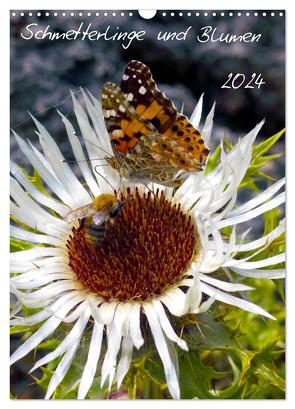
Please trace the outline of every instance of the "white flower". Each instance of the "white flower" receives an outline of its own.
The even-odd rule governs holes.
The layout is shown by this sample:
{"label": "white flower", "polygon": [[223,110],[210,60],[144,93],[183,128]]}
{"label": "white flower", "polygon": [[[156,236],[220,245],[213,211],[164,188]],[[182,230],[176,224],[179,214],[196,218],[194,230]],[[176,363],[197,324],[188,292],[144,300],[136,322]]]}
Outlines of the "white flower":
{"label": "white flower", "polygon": [[[34,365],[33,370],[62,355],[49,384],[45,398],[49,399],[66,374],[74,358],[87,324],[92,323],[92,335],[87,358],[79,386],[78,399],[84,399],[94,379],[103,342],[107,347],[101,369],[101,385],[107,380],[110,388],[115,380],[119,388],[129,368],[134,347],[140,349],[145,342],[140,325],[147,322],[163,365],[169,390],[173,398],[180,398],[176,364],[172,352],[174,343],[184,350],[188,349],[186,342],[177,335],[169,320],[170,315],[180,317],[188,313],[203,313],[217,300],[269,318],[274,318],[259,306],[231,294],[251,290],[249,286],[229,280],[223,281],[214,277],[214,272],[222,269],[230,279],[231,271],[243,277],[281,278],[285,275],[282,269],[264,269],[284,261],[285,255],[281,254],[258,261],[251,261],[252,257],[239,259],[239,252],[253,251],[256,255],[285,231],[284,221],[270,233],[253,241],[236,241],[235,226],[249,221],[284,202],[284,193],[279,193],[285,183],[282,179],[244,204],[236,206],[237,191],[250,163],[253,143],[263,123],[259,124],[238,142],[229,154],[222,150],[220,164],[208,175],[200,172],[189,176],[178,190],[153,184],[149,186],[135,185],[129,187],[127,182],[120,183],[118,174],[108,166],[100,167],[100,175],[93,170],[106,153],[113,155],[101,112],[100,103],[94,98],[83,93],[85,110],[73,95],[74,108],[87,156],[71,123],[60,113],[75,157],[84,181],[80,182],[61,153],[55,141],[44,127],[35,119],[43,154],[30,141],[26,142],[14,133],[21,150],[42,178],[52,195],[45,194],[36,188],[15,163],[11,163],[11,213],[18,220],[38,233],[13,225],[11,229],[11,237],[37,244],[33,249],[11,253],[11,291],[24,306],[41,309],[29,317],[12,318],[12,325],[31,325],[44,322],[13,354],[10,363],[16,362],[35,348],[63,322],[72,323],[72,328],[57,348],[43,357]],[[101,193],[114,193],[109,185],[121,190],[127,199],[125,219],[118,223],[117,233],[120,239],[101,247],[94,256],[76,228],[64,218],[67,213],[88,204]],[[202,134],[208,145],[212,129],[214,105],[205,122]],[[202,97],[191,118],[195,127],[199,128],[202,106]],[[220,229],[232,225],[232,232],[229,239],[223,238]],[[208,296],[204,302],[203,294]]]}

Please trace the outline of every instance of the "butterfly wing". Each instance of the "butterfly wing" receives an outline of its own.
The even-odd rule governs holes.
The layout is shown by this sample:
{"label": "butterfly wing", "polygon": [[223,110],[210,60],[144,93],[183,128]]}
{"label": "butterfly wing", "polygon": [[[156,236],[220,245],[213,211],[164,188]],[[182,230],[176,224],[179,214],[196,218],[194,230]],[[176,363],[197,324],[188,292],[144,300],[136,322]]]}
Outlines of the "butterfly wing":
{"label": "butterfly wing", "polygon": [[206,146],[202,137],[198,130],[193,127],[184,115],[178,114],[177,120],[174,123],[161,137],[157,136],[153,138],[154,142],[152,146],[152,150],[154,154],[170,157],[170,163],[187,171],[191,171],[202,170],[202,168],[205,164],[210,151]]}
{"label": "butterfly wing", "polygon": [[[146,141],[145,145],[151,149],[151,153],[156,159],[160,160],[161,156],[171,159],[170,163],[178,168],[182,168],[188,171],[200,170],[206,162],[209,152],[199,131],[189,122],[188,118],[183,115],[178,113],[172,102],[158,89],[149,69],[146,65],[138,61],[132,60],[125,68],[121,83],[121,89],[126,95],[127,99],[133,107],[136,113],[142,117],[145,121],[154,125],[157,132],[142,135]],[[150,136],[150,144],[148,139]]]}
{"label": "butterfly wing", "polygon": [[172,125],[176,119],[177,115],[177,111],[171,100],[166,97],[158,88],[148,67],[144,64],[136,60],[132,60],[126,65],[123,75],[120,86],[127,99],[133,107],[138,115],[139,115],[156,128],[158,133],[162,133]]}
{"label": "butterfly wing", "polygon": [[205,145],[202,137],[185,116],[178,113],[174,105],[157,87],[153,79],[149,68],[139,61],[131,60],[125,68],[120,87],[109,82],[104,85],[102,91],[102,106],[106,124],[114,149],[115,158],[110,165],[119,170],[120,174],[126,177],[141,180],[151,180],[165,184],[172,182],[180,171],[192,171],[201,170],[206,161],[209,151]]}
{"label": "butterfly wing", "polygon": [[136,113],[134,107],[130,104],[122,90],[115,84],[107,81],[102,88],[102,105],[104,117],[107,129],[110,135],[112,144],[114,145],[116,150],[124,154],[125,154],[136,145],[140,137],[145,134],[154,130],[153,126],[145,121],[143,117]]}

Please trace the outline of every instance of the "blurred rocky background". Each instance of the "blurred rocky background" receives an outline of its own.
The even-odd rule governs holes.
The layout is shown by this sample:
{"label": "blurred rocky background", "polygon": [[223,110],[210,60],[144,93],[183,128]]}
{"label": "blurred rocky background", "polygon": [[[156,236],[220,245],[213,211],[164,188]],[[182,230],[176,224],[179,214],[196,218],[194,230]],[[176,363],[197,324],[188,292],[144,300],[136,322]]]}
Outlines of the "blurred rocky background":
{"label": "blurred rocky background", "polygon": [[[164,17],[160,11],[152,20],[144,20],[135,10],[131,17],[127,11],[123,17],[120,11],[116,11],[116,17],[110,11],[106,17],[102,11],[98,17],[92,10],[92,16],[87,16],[88,11],[83,11],[83,16],[76,15],[71,17],[69,10],[64,17],[61,10],[56,17],[51,10],[48,17],[43,10],[39,18],[33,10],[33,17],[28,16],[28,11],[23,17],[18,14],[11,21],[11,127],[23,136],[32,137],[34,127],[28,115],[28,111],[35,115],[50,131],[61,142],[65,134],[62,123],[56,113],[55,106],[67,113],[71,113],[70,89],[79,94],[79,87],[87,88],[98,98],[103,82],[112,81],[119,83],[124,65],[132,59],[139,59],[148,65],[161,89],[173,100],[179,110],[184,102],[184,111],[187,115],[191,114],[198,98],[204,92],[205,112],[208,112],[213,102],[216,101],[215,125],[217,130],[227,130],[233,140],[253,128],[262,118],[267,119],[260,136],[270,136],[285,126],[285,56],[284,19],[277,11],[273,17],[268,11],[267,16],[246,16],[244,12],[242,16],[222,16],[217,12],[218,16],[204,16],[202,11],[198,17],[191,10],[191,16],[187,16],[187,11],[180,17],[176,11],[174,16],[170,16],[170,11]],[[29,23],[38,23],[38,30],[43,30],[49,25],[51,31],[65,32],[69,30],[78,28],[82,21],[85,27],[91,22],[91,30],[104,31],[109,24],[115,30],[118,26],[120,31],[146,30],[144,41],[133,41],[128,49],[124,49],[119,41],[60,40],[56,41],[44,40],[24,40],[20,35]],[[217,33],[243,34],[247,32],[261,33],[262,37],[258,43],[234,43],[216,42],[198,43],[196,38],[201,28],[209,25],[217,28]],[[261,74],[265,82],[260,89],[221,89],[231,71],[234,75],[241,72],[249,81],[253,73]],[[189,26],[193,26],[185,41],[157,41],[157,32],[162,31],[183,31]],[[13,143],[12,154],[18,156]]]}
{"label": "blurred rocky background", "polygon": [[[11,127],[23,137],[36,141],[33,122],[28,115],[28,111],[37,117],[48,129],[63,149],[67,149],[65,133],[60,117],[56,113],[56,107],[72,119],[71,89],[79,97],[81,87],[86,88],[98,98],[103,83],[110,80],[119,84],[124,66],[132,59],[138,59],[149,66],[158,85],[174,102],[179,110],[184,103],[184,113],[190,116],[200,95],[205,92],[204,110],[207,114],[216,100],[216,110],[212,143],[216,144],[225,133],[234,141],[252,129],[263,117],[267,120],[259,137],[264,138],[272,135],[284,127],[285,121],[285,17],[280,17],[277,9],[273,17],[268,10],[266,15],[253,16],[254,10],[247,17],[244,10],[241,17],[233,10],[233,16],[221,16],[218,10],[214,18],[211,11],[207,17],[199,10],[200,16],[196,16],[196,11],[183,11],[183,17],[176,10],[173,17],[169,11],[164,17],[160,11],[151,21],[141,18],[136,10],[131,17],[127,11],[123,17],[120,11],[110,11],[106,17],[102,11],[98,17],[92,9],[90,17],[85,10],[81,17],[76,10],[74,17],[65,9],[66,16],[62,15],[63,10],[59,10],[56,17],[53,11],[40,11],[41,15],[37,16],[37,10],[32,10],[33,16],[29,17],[29,11],[25,11],[25,16],[20,16],[19,10],[11,19]],[[145,41],[133,41],[128,49],[124,49],[119,41],[77,41],[23,40],[20,35],[29,23],[38,23],[38,31],[50,25],[50,31],[64,32],[78,28],[82,21],[85,27],[91,22],[91,30],[103,31],[109,25],[122,31],[146,30]],[[259,43],[230,43],[210,42],[202,44],[196,40],[201,28],[209,25],[217,28],[218,33],[241,34],[248,32],[263,34]],[[31,356],[12,367],[12,392],[20,398],[37,398],[43,396],[37,387],[24,387],[32,382],[32,378],[24,373],[30,369]],[[253,73],[261,74],[265,82],[260,89],[221,89],[231,72],[235,75],[242,72],[249,81]],[[186,41],[175,41],[159,42],[156,38],[159,31],[183,31],[192,26]],[[28,163],[11,137],[11,158],[28,169]],[[284,174],[284,157],[274,162],[268,173],[277,179]],[[284,142],[280,141],[273,151],[284,151]],[[11,345],[14,350],[19,341],[14,338]]]}

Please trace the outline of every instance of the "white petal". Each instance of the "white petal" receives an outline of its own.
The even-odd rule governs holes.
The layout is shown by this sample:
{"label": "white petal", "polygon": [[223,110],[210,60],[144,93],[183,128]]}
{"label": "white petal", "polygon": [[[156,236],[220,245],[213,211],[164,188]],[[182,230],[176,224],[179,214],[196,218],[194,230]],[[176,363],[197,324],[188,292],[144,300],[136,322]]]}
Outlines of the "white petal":
{"label": "white petal", "polygon": [[285,220],[284,218],[277,227],[268,234],[254,241],[248,243],[242,244],[237,244],[236,246],[232,246],[234,251],[244,252],[254,250],[267,244],[268,245],[273,242],[273,241],[284,233],[286,229],[286,225]]}
{"label": "white petal", "polygon": [[116,307],[117,309],[118,303],[116,302],[106,302],[102,304],[101,304],[99,308],[99,311],[100,313],[104,324],[108,324],[112,322],[115,313]]}
{"label": "white petal", "polygon": [[12,364],[20,359],[31,351],[56,329],[61,322],[63,318],[71,308],[73,308],[76,303],[76,299],[73,298],[63,304],[60,308],[58,312],[59,318],[53,316],[48,319],[41,327],[14,352],[11,357],[11,364]]}
{"label": "white petal", "polygon": [[234,267],[231,267],[230,269],[240,275],[246,277],[259,278],[276,279],[280,279],[285,278],[286,273],[285,269],[274,269],[268,270],[248,269],[242,269]]}
{"label": "white petal", "polygon": [[72,196],[74,201],[76,201],[76,207],[82,206],[86,204],[91,202],[91,198],[89,194],[76,177],[68,164],[64,160],[64,158],[59,149],[56,143],[44,126],[35,118],[32,115],[32,119],[33,119],[38,129],[39,140],[42,147],[45,155],[53,170],[57,178],[68,192]]}
{"label": "white petal", "polygon": [[[75,157],[78,165],[85,180],[87,185],[92,192],[94,196],[98,196],[101,192],[95,180],[87,162],[86,157],[84,153],[80,142],[71,123],[62,113],[58,111],[59,115],[61,116],[66,128],[67,134]],[[91,167],[91,162],[90,165]]]}
{"label": "white petal", "polygon": [[70,195],[66,192],[63,186],[53,173],[50,172],[46,163],[46,159],[42,156],[38,150],[34,150],[32,147],[27,144],[13,131],[16,139],[21,150],[25,155],[31,163],[34,168],[36,169],[43,180],[50,188],[61,200],[64,203],[73,209],[75,207],[75,203],[72,199]]}
{"label": "white petal", "polygon": [[144,340],[141,333],[140,324],[140,308],[141,308],[139,304],[134,304],[131,309],[129,313],[129,325],[130,325],[129,329],[130,333],[130,337],[135,347],[138,349],[144,344]]}
{"label": "white petal", "polygon": [[[262,127],[265,121],[263,120],[258,124],[234,146],[231,151],[227,154],[227,160],[231,163],[234,159],[237,153],[237,150],[241,152],[243,157],[247,158],[246,159],[243,164],[243,168],[247,168],[248,166],[247,164],[249,160],[249,151],[251,156],[252,146],[258,133]],[[210,177],[213,178],[219,173],[222,168],[223,164],[219,164],[214,170],[214,171],[210,173]]]}
{"label": "white petal", "polygon": [[44,235],[33,233],[15,226],[10,226],[10,236],[21,240],[39,244],[41,243],[48,244],[56,246],[61,246],[62,242],[63,241],[57,238],[48,235]]}
{"label": "white petal", "polygon": [[263,203],[268,200],[277,192],[278,192],[285,183],[285,178],[282,178],[282,179],[278,181],[271,186],[270,187],[254,197],[254,198],[248,201],[244,204],[238,207],[232,211],[229,215],[229,217],[230,217],[245,213]]}
{"label": "white petal", "polygon": [[65,205],[42,193],[36,188],[33,184],[23,173],[13,161],[11,161],[11,173],[18,181],[23,187],[36,201],[45,206],[53,210],[62,216],[63,216],[70,210]]}
{"label": "white petal", "polygon": [[46,218],[34,215],[31,211],[29,213],[26,208],[25,210],[21,207],[17,206],[16,204],[11,201],[10,204],[10,211],[11,215],[15,217],[19,221],[25,224],[33,229],[53,236],[58,238],[64,236],[68,230],[68,227],[62,228],[54,223],[46,223]]}
{"label": "white petal", "polygon": [[56,358],[61,355],[68,350],[73,343],[80,342],[83,332],[89,319],[90,313],[86,310],[81,315],[76,323],[60,344],[51,352],[46,355],[36,362],[32,369],[31,368],[30,373],[32,372],[41,366],[43,366]]}
{"label": "white petal", "polygon": [[192,313],[194,313],[198,314],[203,313],[207,311],[208,311],[215,301],[215,296],[209,298],[198,307],[193,310]]}
{"label": "white petal", "polygon": [[86,364],[85,365],[79,387],[78,394],[78,399],[84,399],[86,395],[92,384],[96,371],[98,360],[100,355],[104,325],[101,324],[95,321],[94,324],[89,350]]}
{"label": "white petal", "polygon": [[179,337],[177,335],[171,325],[167,317],[164,309],[160,301],[154,299],[152,303],[157,313],[159,322],[167,337],[172,341],[178,344],[179,347],[184,350],[188,351],[188,348],[186,342]]}
{"label": "white petal", "polygon": [[46,319],[50,316],[55,314],[55,313],[65,302],[74,297],[77,296],[77,292],[73,291],[72,293],[67,293],[66,295],[59,297],[55,303],[54,303],[49,307],[39,312],[34,314],[27,317],[23,317],[17,318],[11,320],[11,325],[32,325],[40,322]]}
{"label": "white petal", "polygon": [[144,306],[144,310],[148,320],[157,350],[162,361],[169,391],[174,399],[179,399],[180,397],[179,385],[176,370],[174,366],[162,331],[161,326],[158,320],[157,314],[153,306],[147,303]]}
{"label": "white petal", "polygon": [[10,182],[11,192],[10,190],[11,195],[15,201],[17,203],[29,212],[31,212],[35,215],[42,217],[50,222],[60,226],[63,228],[66,224],[63,220],[54,216],[46,210],[44,209],[28,195],[17,181],[17,180],[10,176]]}
{"label": "white petal", "polygon": [[42,310],[42,311],[24,318],[23,317],[14,319],[11,320],[10,325],[16,326],[21,325],[19,326],[26,325],[34,325],[34,324],[42,322],[50,316],[50,314],[48,311]]}
{"label": "white petal", "polygon": [[178,288],[175,288],[164,294],[158,298],[161,302],[162,301],[172,314],[176,316],[181,316],[185,313],[184,312],[186,297],[183,291]]}
{"label": "white petal", "polygon": [[190,121],[195,128],[198,129],[200,122],[202,114],[203,99],[204,93],[202,93],[196,106],[190,118]]}
{"label": "white petal", "polygon": [[109,378],[109,388],[110,390],[114,377],[116,368],[117,356],[121,345],[122,333],[118,329],[114,322],[107,326],[107,333],[108,345],[104,360],[102,365],[101,372],[101,388],[105,383],[108,376]]}
{"label": "white petal", "polygon": [[[64,260],[65,261],[63,256],[54,256],[52,257],[46,257],[27,261],[17,260],[11,260],[10,263],[10,271],[13,272],[21,273],[28,272],[34,270],[39,270],[40,268],[45,266],[55,268],[55,267],[59,268],[60,264],[61,265],[65,266]],[[67,268],[64,269],[67,270]]]}
{"label": "white petal", "polygon": [[101,373],[101,385],[104,385],[106,378],[109,377],[109,388],[111,388],[115,373],[115,369],[117,360],[117,356],[120,348],[123,331],[123,326],[125,322],[128,323],[128,313],[131,307],[131,304],[118,304],[115,313],[113,320],[107,328],[108,346],[104,361],[103,362]]}
{"label": "white petal", "polygon": [[[70,273],[71,272],[67,271],[67,266],[64,265],[64,263],[52,263],[54,264],[45,267],[41,267],[39,268],[35,265],[33,269],[31,268],[30,270],[12,277],[11,280],[15,282],[29,282],[33,280],[37,279],[41,277],[46,276],[49,274],[62,273],[67,272],[70,277]],[[32,268],[33,264],[31,264]]]}
{"label": "white petal", "polygon": [[90,92],[88,92],[91,99],[91,102],[86,93],[82,90],[83,95],[87,110],[93,124],[97,139],[100,146],[106,151],[109,156],[113,156],[113,152],[111,144],[109,135],[106,128],[103,116],[102,107],[100,101],[93,96]]}
{"label": "white petal", "polygon": [[[101,147],[99,144],[98,138],[90,124],[87,115],[82,107],[73,94],[72,95],[74,109],[81,132],[82,136],[84,139],[89,158],[95,163],[94,161],[105,157],[106,153],[100,149]],[[113,193],[113,190],[107,182],[99,175],[95,174],[100,189],[106,193]],[[100,172],[104,178],[107,178],[110,183],[116,188],[116,184],[118,181],[118,174],[116,180],[112,179],[113,172],[108,167],[106,171],[102,166]],[[100,164],[98,160],[96,164]]]}
{"label": "white petal", "polygon": [[56,368],[48,386],[46,394],[45,399],[49,399],[57,387],[62,381],[66,374],[74,358],[77,349],[79,345],[80,340],[78,340],[74,343],[73,343],[61,360]]}
{"label": "white petal", "polygon": [[45,275],[45,274],[34,280],[28,281],[24,281],[11,279],[12,286],[18,289],[33,289],[44,286],[45,285],[49,283],[51,283],[57,280],[65,280],[69,279],[69,274],[67,273],[50,273],[52,274]]}
{"label": "white petal", "polygon": [[217,225],[219,229],[229,226],[241,223],[252,219],[270,210],[279,206],[283,203],[285,202],[285,193],[281,193],[271,200],[264,204],[254,209],[240,215],[234,216],[217,222]]}
{"label": "white petal", "polygon": [[11,253],[10,256],[11,261],[25,261],[32,260],[35,258],[42,257],[46,257],[59,255],[61,254],[61,250],[54,247],[37,247],[27,250],[19,251]]}
{"label": "white petal", "polygon": [[285,262],[285,253],[282,253],[277,255],[266,259],[250,262],[243,262],[243,260],[231,260],[224,264],[224,266],[229,267],[233,266],[244,269],[254,269],[278,264],[284,262]]}
{"label": "white petal", "polygon": [[213,122],[215,107],[215,101],[206,119],[203,129],[201,133],[205,143],[206,144],[208,145],[210,141],[211,134],[213,126]]}
{"label": "white petal", "polygon": [[16,291],[18,290],[13,289],[13,291],[21,300],[26,302],[28,306],[29,305],[33,302],[39,302],[39,301],[59,294],[67,290],[72,290],[76,288],[78,288],[77,287],[76,283],[71,280],[63,280],[61,281],[49,284],[41,289],[30,293],[22,292]]}
{"label": "white petal", "polygon": [[73,310],[63,318],[63,322],[70,323],[76,321],[87,308],[88,308],[89,304],[88,300],[87,299],[83,299],[83,302],[79,305]]}
{"label": "white petal", "polygon": [[123,380],[129,369],[132,358],[133,348],[133,344],[131,338],[127,336],[124,336],[122,340],[121,356],[118,365],[116,375],[117,385],[117,389],[119,389]]}
{"label": "white petal", "polygon": [[200,278],[199,271],[196,271],[193,276],[193,279],[185,280],[183,281],[184,286],[187,280],[189,283],[189,288],[186,293],[186,299],[185,312],[187,313],[191,311],[193,309],[199,306],[202,298],[202,295],[200,287]]}
{"label": "white petal", "polygon": [[208,283],[222,290],[231,292],[242,291],[248,291],[253,289],[254,288],[247,285],[242,284],[225,282],[203,274],[200,274],[200,280],[204,282]]}
{"label": "white petal", "polygon": [[263,309],[260,307],[250,302],[233,296],[225,293],[202,282],[201,285],[202,292],[209,295],[215,297],[217,301],[218,300],[225,303],[236,306],[244,310],[257,314],[273,319],[275,319],[275,318]]}

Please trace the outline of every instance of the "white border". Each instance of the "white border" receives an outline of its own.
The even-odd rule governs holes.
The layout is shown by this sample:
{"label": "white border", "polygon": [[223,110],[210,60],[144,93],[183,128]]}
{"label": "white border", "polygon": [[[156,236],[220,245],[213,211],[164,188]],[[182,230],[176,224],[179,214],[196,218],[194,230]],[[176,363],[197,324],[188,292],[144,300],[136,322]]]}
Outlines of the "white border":
{"label": "white border", "polygon": [[[9,162],[8,158],[9,146],[9,10],[32,10],[36,9],[61,10],[111,10],[118,9],[125,10],[146,9],[147,0],[112,0],[108,2],[85,0],[81,1],[69,0],[44,0],[38,3],[32,0],[12,0],[8,4],[0,4],[1,50],[1,112],[1,144],[0,148],[1,206],[0,214],[1,218],[0,238],[1,258],[1,281],[0,292],[1,330],[0,360],[1,364],[0,379],[0,395],[3,408],[18,407],[26,408],[52,406],[60,408],[81,405],[80,401],[57,401],[29,400],[9,401],[9,371],[8,367],[9,341],[7,332],[8,308],[9,304],[8,291],[8,237],[9,233],[8,214],[9,180],[7,176],[9,171]],[[288,247],[290,255],[288,259],[288,308],[291,319],[287,320],[288,344],[288,393],[286,401],[268,400],[251,401],[217,400],[207,401],[203,400],[197,401],[105,401],[85,401],[81,404],[94,407],[107,407],[137,405],[175,406],[180,405],[205,408],[212,407],[224,408],[242,406],[257,408],[282,406],[287,407],[295,404],[294,378],[292,365],[295,361],[294,313],[295,309],[295,301],[290,292],[295,288],[295,267],[292,255],[294,245],[292,241],[292,233],[295,229],[295,208],[293,183],[295,172],[295,133],[294,126],[289,119],[294,115],[289,109],[293,95],[290,90],[287,94],[287,123],[288,127],[287,150],[289,157],[287,164],[288,188],[287,213],[288,217]],[[288,89],[295,90],[294,77],[295,70],[293,44],[295,26],[293,8],[290,1],[279,0],[249,0],[240,4],[236,1],[200,0],[182,0],[176,3],[169,0],[148,0],[149,9],[184,10],[233,10],[287,10],[286,22],[287,34],[287,69]]]}

